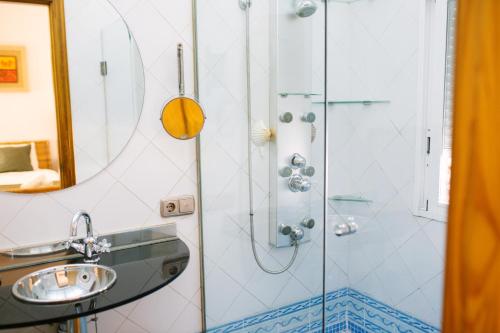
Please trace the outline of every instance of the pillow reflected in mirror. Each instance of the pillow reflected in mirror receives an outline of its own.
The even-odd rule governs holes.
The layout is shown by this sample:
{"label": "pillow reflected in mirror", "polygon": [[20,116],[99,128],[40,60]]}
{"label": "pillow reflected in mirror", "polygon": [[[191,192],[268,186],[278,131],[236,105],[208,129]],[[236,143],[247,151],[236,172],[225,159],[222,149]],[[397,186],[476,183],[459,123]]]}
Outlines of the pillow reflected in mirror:
{"label": "pillow reflected in mirror", "polygon": [[31,144],[25,144],[27,145],[10,146],[0,147],[0,173],[9,172],[14,172],[33,171],[33,167],[31,163],[31,157],[30,159],[31,149]]}

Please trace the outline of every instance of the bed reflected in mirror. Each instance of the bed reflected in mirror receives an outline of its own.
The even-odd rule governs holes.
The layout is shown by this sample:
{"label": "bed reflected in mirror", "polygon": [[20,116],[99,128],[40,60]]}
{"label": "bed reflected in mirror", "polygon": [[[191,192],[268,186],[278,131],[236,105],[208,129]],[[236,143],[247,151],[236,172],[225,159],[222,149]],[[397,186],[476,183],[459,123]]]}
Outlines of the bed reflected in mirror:
{"label": "bed reflected in mirror", "polygon": [[53,161],[54,154],[51,154],[50,145],[50,141],[44,141],[0,142],[0,190],[21,193],[25,193],[44,192],[57,190],[61,188],[61,181],[59,171],[57,167],[58,161]]}

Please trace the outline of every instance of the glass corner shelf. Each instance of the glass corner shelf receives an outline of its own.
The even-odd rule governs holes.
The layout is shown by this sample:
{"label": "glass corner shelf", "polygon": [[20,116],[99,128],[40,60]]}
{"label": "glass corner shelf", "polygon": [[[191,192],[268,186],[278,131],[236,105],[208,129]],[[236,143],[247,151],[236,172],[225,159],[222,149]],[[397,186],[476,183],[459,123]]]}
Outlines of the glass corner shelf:
{"label": "glass corner shelf", "polygon": [[343,202],[351,202],[368,203],[372,203],[373,201],[369,199],[365,198],[361,196],[355,195],[334,195],[328,198],[332,201]]}
{"label": "glass corner shelf", "polygon": [[281,92],[277,94],[281,96],[281,97],[296,96],[303,96],[306,98],[313,96],[319,96],[323,95],[321,93],[307,92]]}
{"label": "glass corner shelf", "polygon": [[[329,105],[340,105],[359,104],[366,105],[381,104],[385,104],[390,103],[390,100],[330,100],[326,103]],[[316,101],[312,103],[315,104],[324,104],[325,102],[323,101]]]}
{"label": "glass corner shelf", "polygon": [[[362,0],[327,0],[331,2],[342,3],[349,4],[354,3]],[[328,1],[326,0],[322,0],[322,2]]]}

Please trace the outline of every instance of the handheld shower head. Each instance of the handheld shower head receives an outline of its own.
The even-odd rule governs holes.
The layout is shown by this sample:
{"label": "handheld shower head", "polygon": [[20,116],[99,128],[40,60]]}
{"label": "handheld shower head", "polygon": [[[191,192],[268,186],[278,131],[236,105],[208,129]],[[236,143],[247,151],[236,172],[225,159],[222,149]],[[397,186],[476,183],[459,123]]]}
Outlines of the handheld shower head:
{"label": "handheld shower head", "polygon": [[296,15],[302,18],[308,17],[312,15],[316,12],[317,8],[317,3],[313,0],[296,0],[295,3],[295,11]]}

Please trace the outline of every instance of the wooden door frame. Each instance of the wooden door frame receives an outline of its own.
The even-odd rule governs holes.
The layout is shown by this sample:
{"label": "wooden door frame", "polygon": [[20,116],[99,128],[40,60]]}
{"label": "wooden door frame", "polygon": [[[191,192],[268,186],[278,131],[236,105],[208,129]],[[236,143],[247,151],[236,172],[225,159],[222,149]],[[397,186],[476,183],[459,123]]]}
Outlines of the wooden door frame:
{"label": "wooden door frame", "polygon": [[60,172],[61,188],[66,188],[76,184],[76,177],[74,153],[71,109],[69,79],[69,72],[67,56],[64,4],[64,0],[6,0],[12,2],[43,5],[47,5],[49,10],[51,41],[51,51],[54,89],[56,112],[58,139],[59,166]]}

